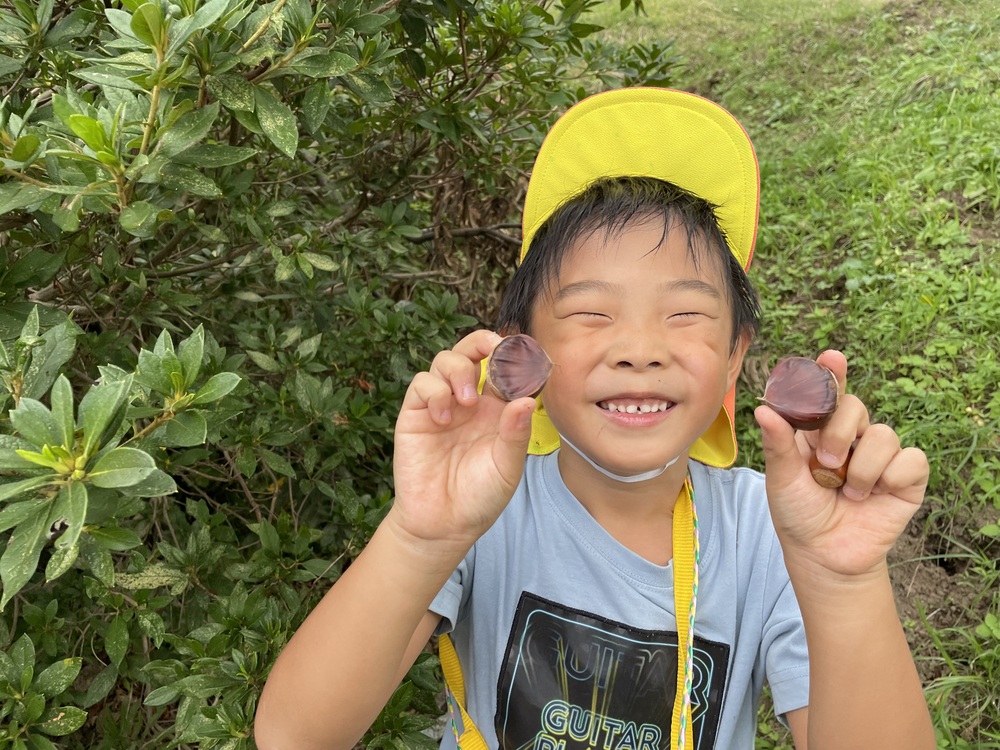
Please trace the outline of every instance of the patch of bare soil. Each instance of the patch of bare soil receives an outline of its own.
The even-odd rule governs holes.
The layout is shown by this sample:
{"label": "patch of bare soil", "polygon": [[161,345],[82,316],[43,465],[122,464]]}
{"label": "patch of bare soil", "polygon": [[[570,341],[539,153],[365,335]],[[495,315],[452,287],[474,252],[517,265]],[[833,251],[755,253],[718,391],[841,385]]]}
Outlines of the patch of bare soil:
{"label": "patch of bare soil", "polygon": [[947,669],[931,636],[931,632],[960,627],[973,628],[972,615],[979,595],[970,584],[964,564],[944,538],[927,529],[928,508],[924,508],[900,537],[889,557],[890,573],[898,611],[902,621],[923,682],[927,683],[946,674]]}

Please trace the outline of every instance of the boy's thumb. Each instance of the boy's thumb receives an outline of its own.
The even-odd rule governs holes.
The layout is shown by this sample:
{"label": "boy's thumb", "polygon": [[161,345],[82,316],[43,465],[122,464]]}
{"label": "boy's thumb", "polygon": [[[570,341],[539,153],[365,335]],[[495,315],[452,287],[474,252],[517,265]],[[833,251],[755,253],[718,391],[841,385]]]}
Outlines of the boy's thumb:
{"label": "boy's thumb", "polygon": [[532,416],[536,405],[533,398],[520,398],[506,405],[501,415],[499,429],[499,443],[497,447],[506,455],[496,457],[498,463],[512,464],[519,469],[523,466],[532,430]]}
{"label": "boy's thumb", "polygon": [[792,481],[801,470],[803,461],[795,440],[795,430],[784,419],[768,406],[762,405],[757,407],[754,413],[755,418],[762,431],[762,445],[766,467],[766,473],[770,482],[784,483]]}

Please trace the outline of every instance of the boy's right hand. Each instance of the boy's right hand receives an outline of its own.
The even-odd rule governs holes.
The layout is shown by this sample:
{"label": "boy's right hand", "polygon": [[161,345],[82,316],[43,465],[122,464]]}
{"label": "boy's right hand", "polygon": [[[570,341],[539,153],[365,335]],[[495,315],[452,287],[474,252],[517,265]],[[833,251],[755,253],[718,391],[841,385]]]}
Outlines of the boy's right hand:
{"label": "boy's right hand", "polygon": [[514,493],[523,473],[535,402],[533,398],[522,398],[509,403],[476,392],[483,361],[502,337],[491,331],[479,330],[460,340],[453,349],[438,353],[428,371],[417,374],[407,390],[395,428],[394,458],[395,502],[386,520],[405,542],[416,545],[455,544],[463,553],[492,525]]}

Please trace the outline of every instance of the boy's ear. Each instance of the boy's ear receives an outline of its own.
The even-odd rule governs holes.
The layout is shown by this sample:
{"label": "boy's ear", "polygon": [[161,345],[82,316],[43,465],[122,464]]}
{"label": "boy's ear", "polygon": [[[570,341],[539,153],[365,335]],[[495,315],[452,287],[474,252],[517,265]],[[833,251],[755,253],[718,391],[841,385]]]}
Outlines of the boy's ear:
{"label": "boy's ear", "polygon": [[751,337],[745,334],[740,336],[730,356],[728,376],[728,388],[731,389],[735,386],[737,380],[741,372],[745,356],[751,344]]}

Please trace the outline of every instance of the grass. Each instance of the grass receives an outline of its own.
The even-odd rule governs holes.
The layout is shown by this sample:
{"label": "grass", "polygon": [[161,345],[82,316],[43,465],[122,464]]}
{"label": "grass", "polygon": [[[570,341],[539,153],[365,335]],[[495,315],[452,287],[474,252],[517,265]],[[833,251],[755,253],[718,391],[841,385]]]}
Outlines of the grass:
{"label": "grass", "polygon": [[[893,423],[905,443],[921,446],[932,461],[932,476],[925,506],[899,544],[892,562],[900,607],[924,681],[942,748],[1000,748],[1000,437],[1000,334],[1000,232],[997,216],[1000,200],[1000,21],[993,0],[894,1],[666,0],[648,4],[645,17],[600,10],[606,40],[672,41],[684,64],[674,84],[717,100],[739,117],[756,143],[762,171],[761,228],[752,276],[762,296],[765,332],[748,363],[742,395],[742,415],[748,415],[769,365],[781,354],[814,354],[829,346],[844,349],[850,363],[849,387],[870,405],[876,418]],[[762,466],[752,419],[742,417],[744,463]],[[764,712],[758,748],[782,748],[788,740]]]}

